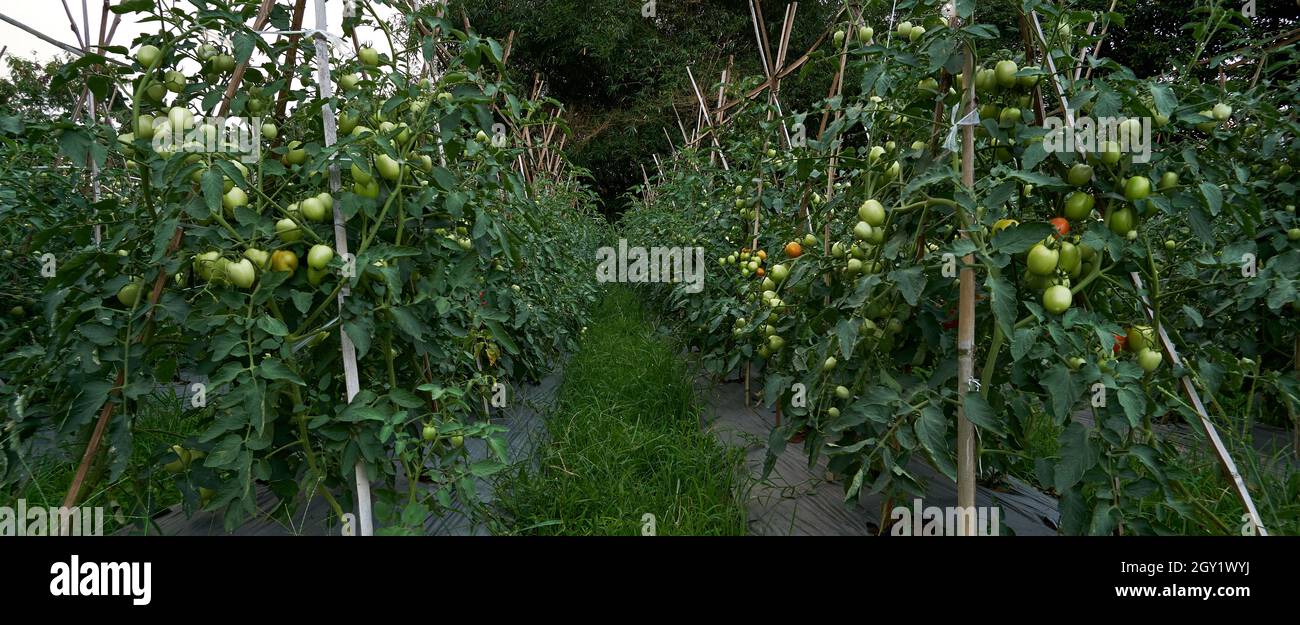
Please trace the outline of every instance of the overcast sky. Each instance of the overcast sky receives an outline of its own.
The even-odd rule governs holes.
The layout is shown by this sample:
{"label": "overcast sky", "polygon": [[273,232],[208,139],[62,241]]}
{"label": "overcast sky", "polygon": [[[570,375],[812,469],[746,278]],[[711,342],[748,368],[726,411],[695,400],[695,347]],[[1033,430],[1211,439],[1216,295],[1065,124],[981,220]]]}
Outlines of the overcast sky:
{"label": "overcast sky", "polygon": [[[97,43],[103,4],[102,0],[0,0],[0,13],[41,32],[50,37],[74,47],[80,47],[70,26],[64,3],[72,12],[79,30],[83,30],[82,1],[87,5],[89,27],[93,40]],[[36,56],[42,59],[50,59],[59,53],[59,48],[0,20],[0,47],[9,46],[6,53],[26,57]],[[157,27],[151,24],[140,25],[133,20],[135,13],[123,16],[111,43],[117,45],[127,45],[148,27],[151,31]],[[331,33],[340,34],[343,6],[342,0],[328,0],[326,4]],[[371,41],[380,52],[387,52],[387,44],[382,36],[375,36],[373,29],[360,28],[357,33],[362,42]],[[308,2],[303,26],[311,27],[315,25],[314,2]],[[8,74],[7,63],[0,62],[0,74]],[[181,6],[190,6],[186,0],[169,0]],[[116,15],[110,13],[108,19],[110,28]]]}

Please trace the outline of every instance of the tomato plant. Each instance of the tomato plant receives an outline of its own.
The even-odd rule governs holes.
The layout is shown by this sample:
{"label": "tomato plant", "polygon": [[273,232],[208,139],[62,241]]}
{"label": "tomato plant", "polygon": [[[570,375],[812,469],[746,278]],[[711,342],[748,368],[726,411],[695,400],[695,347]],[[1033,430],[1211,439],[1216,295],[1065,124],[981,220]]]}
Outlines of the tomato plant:
{"label": "tomato plant", "polygon": [[[1300,249],[1288,234],[1296,219],[1275,200],[1296,194],[1295,176],[1281,167],[1300,156],[1297,121],[1277,111],[1297,95],[1294,50],[1254,82],[1249,74],[1230,73],[1222,84],[1193,71],[1200,59],[1173,59],[1165,75],[1142,80],[1111,59],[1076,74],[1075,46],[1095,45],[1086,15],[1045,1],[1016,2],[1026,24],[1039,19],[1044,33],[1018,52],[992,47],[997,27],[975,22],[950,29],[933,2],[901,3],[892,19],[905,36],[813,51],[803,71],[836,72],[844,54],[845,90],[807,111],[781,110],[764,95],[739,107],[717,139],[727,167],[706,144],[681,148],[646,203],[624,218],[628,239],[703,243],[709,256],[721,259],[698,296],[672,284],[647,287],[677,318],[708,369],[719,375],[749,372],[762,402],[786,416],[769,441],[769,463],[791,441],[802,441],[811,462],[825,457],[851,499],[869,491],[895,501],[923,495],[927,487],[906,468],[917,457],[956,480],[956,409],[978,428],[979,479],[995,482],[1013,473],[1060,497],[1061,530],[1067,533],[1154,533],[1185,530],[1237,532],[1240,515],[1214,516],[1190,503],[1182,454],[1152,428],[1158,421],[1185,421],[1200,432],[1200,418],[1177,384],[1184,375],[1212,402],[1212,420],[1230,430],[1256,419],[1293,426],[1300,390],[1292,372],[1300,291]],[[1071,117],[1154,119],[1150,160],[1110,144],[1083,150],[1050,149],[1044,115],[1060,115],[1067,100]],[[965,52],[973,56],[975,107],[973,186],[961,180],[961,128],[944,123],[962,118],[958,100],[944,95],[947,84],[965,90]],[[958,380],[958,270],[975,271],[973,377]],[[1240,365],[1232,350],[1270,363],[1245,417],[1222,409],[1236,393],[1222,383]],[[827,237],[824,247],[808,245],[771,284],[758,277],[748,248],[777,250],[810,232]],[[1215,34],[1211,22],[1235,17],[1201,6],[1189,27],[1201,43]],[[1163,366],[1165,345],[1143,330],[1130,335],[1129,326],[1161,327],[1182,359],[1177,367]],[[1296,529],[1288,512],[1263,510],[1264,524]],[[798,123],[809,131],[806,143],[786,142],[786,130]],[[1255,453],[1244,440],[1233,442],[1234,456]],[[1141,130],[1128,120],[1119,126],[1121,137]],[[942,139],[949,128],[957,142],[945,149]],[[843,42],[843,24],[828,41]]]}
{"label": "tomato plant", "polygon": [[[4,230],[6,246],[19,241],[21,259],[4,270],[23,276],[14,301],[39,313],[4,320],[0,369],[6,437],[0,456],[0,484],[24,478],[17,467],[45,452],[40,441],[52,434],[83,443],[100,420],[107,423],[101,482],[114,482],[132,449],[134,407],[161,385],[202,383],[206,405],[200,435],[176,442],[189,456],[159,452],[186,496],[186,507],[223,511],[228,528],[255,514],[256,484],[268,485],[288,510],[316,492],[324,494],[337,515],[353,509],[354,468],[359,462],[375,485],[377,524],[393,531],[418,531],[425,517],[448,508],[479,509],[474,477],[488,477],[505,467],[504,427],[491,422],[487,399],[497,383],[525,384],[551,369],[560,353],[572,350],[595,291],[588,251],[609,232],[591,209],[591,196],[573,182],[517,168],[526,149],[479,140],[498,123],[513,133],[552,122],[553,100],[533,100],[505,76],[502,46],[436,16],[432,7],[403,9],[414,42],[409,47],[384,25],[380,28],[394,54],[381,56],[372,46],[328,45],[328,70],[343,89],[326,98],[318,82],[315,40],[259,34],[251,25],[257,6],[215,0],[196,12],[135,2],[123,8],[159,27],[130,44],[105,50],[119,65],[92,55],[76,66],[97,66],[105,82],[128,96],[106,124],[53,124],[22,129],[26,138],[56,129],[66,172],[97,162],[106,199],[92,206],[66,204],[76,193],[65,187],[56,212],[2,187],[3,208],[32,221],[23,230]],[[350,402],[344,384],[343,335],[354,345],[360,389]],[[471,464],[464,440],[484,440],[491,455]],[[289,8],[277,4],[268,21],[278,30],[289,30]],[[341,125],[331,146],[324,120],[337,112]],[[42,249],[52,255],[54,271],[40,276]],[[336,226],[346,239],[348,255],[337,254]],[[371,13],[364,11],[343,25],[350,31]],[[180,73],[192,62],[205,68],[200,76]],[[284,63],[293,44],[299,64]],[[249,149],[236,138],[258,136]]]}

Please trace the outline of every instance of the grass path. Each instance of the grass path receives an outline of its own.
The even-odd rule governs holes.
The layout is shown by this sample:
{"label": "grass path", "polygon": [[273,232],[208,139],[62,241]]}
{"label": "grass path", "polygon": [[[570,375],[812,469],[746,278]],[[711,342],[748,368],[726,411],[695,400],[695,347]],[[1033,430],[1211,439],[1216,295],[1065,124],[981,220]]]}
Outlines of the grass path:
{"label": "grass path", "polygon": [[499,502],[517,532],[533,534],[588,535],[639,535],[652,516],[656,535],[744,535],[747,531],[741,483],[743,455],[737,449],[729,449],[700,428],[700,402],[694,391],[691,374],[671,338],[656,332],[656,325],[633,294],[625,288],[613,288],[599,305],[577,353],[567,365],[552,413],[547,416],[548,441],[539,449],[537,467],[524,470],[502,483]]}

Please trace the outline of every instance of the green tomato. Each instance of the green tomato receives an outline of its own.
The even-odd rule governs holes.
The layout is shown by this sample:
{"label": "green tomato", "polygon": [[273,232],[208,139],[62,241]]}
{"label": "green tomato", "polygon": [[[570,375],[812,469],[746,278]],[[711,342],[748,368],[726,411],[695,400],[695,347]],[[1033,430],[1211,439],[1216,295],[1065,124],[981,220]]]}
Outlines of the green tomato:
{"label": "green tomato", "polygon": [[300,213],[307,219],[314,222],[322,222],[326,221],[328,211],[323,202],[317,197],[313,197],[302,201],[299,206]]}
{"label": "green tomato", "polygon": [[248,198],[246,192],[237,187],[233,187],[223,196],[222,201],[223,205],[228,211],[232,211],[237,208],[248,205]]}
{"label": "green tomato", "polygon": [[394,159],[385,154],[380,154],[376,159],[376,166],[381,176],[385,179],[391,182],[396,182],[400,179],[402,171],[401,165]]}
{"label": "green tomato", "polygon": [[1067,172],[1067,182],[1074,186],[1081,186],[1090,182],[1093,175],[1093,167],[1082,163],[1077,163]]}
{"label": "green tomato", "polygon": [[1106,165],[1111,166],[1118,164],[1122,157],[1122,154],[1118,143],[1111,141],[1106,141],[1101,144],[1097,157],[1099,161]]}
{"label": "green tomato", "polygon": [[242,289],[250,288],[254,283],[256,275],[256,271],[252,262],[247,258],[243,258],[236,262],[229,262],[225,267],[225,274],[228,280],[235,286]]}
{"label": "green tomato", "polygon": [[1143,176],[1132,176],[1125,182],[1124,193],[1125,197],[1130,201],[1135,201],[1147,198],[1151,192],[1151,180]]}
{"label": "green tomato", "polygon": [[262,270],[267,270],[270,257],[268,252],[255,248],[248,248],[243,253],[244,258],[248,259],[258,268]]}
{"label": "green tomato", "polygon": [[184,91],[188,82],[186,76],[180,72],[175,70],[170,70],[164,75],[163,84],[166,89],[175,93],[180,93]]}
{"label": "green tomato", "polygon": [[1010,60],[999,61],[995,66],[994,71],[994,77],[999,87],[1008,88],[1014,87],[1017,83],[1017,79],[1016,75],[1019,69],[1016,63]]}
{"label": "green tomato", "polygon": [[334,256],[334,251],[330,246],[322,244],[316,244],[309,251],[307,261],[309,267],[318,270],[324,270],[328,265]]}
{"label": "green tomato", "polygon": [[1110,230],[1116,234],[1126,237],[1129,232],[1135,232],[1134,227],[1136,217],[1132,209],[1128,207],[1109,210],[1106,216],[1106,223]]}
{"label": "green tomato", "polygon": [[1079,248],[1068,241],[1062,241],[1059,245],[1059,267],[1061,270],[1071,274],[1075,274],[1079,268],[1081,261],[1081,254]]}
{"label": "green tomato", "polygon": [[886,219],[885,209],[881,203],[873,199],[867,199],[860,207],[858,211],[858,215],[861,220],[873,227],[878,227],[883,225]]}
{"label": "green tomato", "polygon": [[1157,351],[1149,349],[1144,349],[1139,352],[1137,357],[1139,366],[1147,373],[1151,373],[1158,369],[1162,363],[1163,357],[1161,353]]}
{"label": "green tomato", "polygon": [[373,47],[365,46],[358,51],[358,57],[362,64],[368,66],[373,67],[378,65],[380,60],[379,54]]}
{"label": "green tomato", "polygon": [[1043,294],[1042,302],[1045,309],[1052,314],[1061,314],[1068,310],[1072,304],[1072,294],[1069,288],[1061,285],[1055,285],[1046,289]]}
{"label": "green tomato", "polygon": [[436,428],[433,424],[428,424],[423,427],[422,432],[422,440],[430,442],[436,440],[438,436],[438,432]]}
{"label": "green tomato", "polygon": [[783,264],[776,264],[771,269],[770,275],[773,281],[778,284],[785,282],[789,275],[789,269]]}
{"label": "green tomato", "polygon": [[303,233],[293,219],[287,217],[280,220],[276,223],[275,229],[280,239],[285,243],[293,243],[299,241],[303,238]]}
{"label": "green tomato", "polygon": [[1007,107],[1000,112],[999,119],[1000,126],[1005,128],[1009,127],[1013,127],[1022,120],[1022,114],[1019,108]]}
{"label": "green tomato", "polygon": [[144,45],[139,48],[135,56],[136,59],[143,67],[148,68],[157,64],[161,57],[161,53],[160,49],[152,45]]}
{"label": "green tomato", "polygon": [[120,288],[116,296],[118,300],[123,306],[132,307],[136,305],[143,287],[143,283],[138,280],[133,280]]}
{"label": "green tomato", "polygon": [[1075,221],[1085,220],[1090,214],[1095,204],[1095,198],[1090,194],[1080,191],[1070,193],[1066,200],[1063,212],[1066,218]]}
{"label": "green tomato", "polygon": [[1051,275],[1055,272],[1059,264],[1060,258],[1060,254],[1057,250],[1053,250],[1040,243],[1033,246],[1030,250],[1027,257],[1027,264],[1029,271],[1036,275],[1043,276]]}
{"label": "green tomato", "polygon": [[833,357],[827,357],[823,364],[822,371],[827,372],[834,370],[837,365],[837,360]]}
{"label": "green tomato", "polygon": [[1126,336],[1127,349],[1131,352],[1139,352],[1154,346],[1154,331],[1150,326],[1141,325],[1137,326],[1132,326],[1127,329]]}

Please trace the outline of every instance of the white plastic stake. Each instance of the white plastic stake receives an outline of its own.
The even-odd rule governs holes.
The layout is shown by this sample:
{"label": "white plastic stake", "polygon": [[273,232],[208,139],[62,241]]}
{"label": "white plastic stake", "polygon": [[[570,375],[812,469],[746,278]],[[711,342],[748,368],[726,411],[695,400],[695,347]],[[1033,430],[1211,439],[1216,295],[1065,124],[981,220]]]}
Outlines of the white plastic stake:
{"label": "white plastic stake", "polygon": [[[328,46],[324,34],[327,30],[327,20],[325,0],[315,0],[316,31],[313,35],[315,46],[319,95],[326,103],[332,98],[333,92]],[[365,470],[364,461],[358,460],[355,469],[358,525],[356,535],[363,536],[373,535],[370,483]],[[340,333],[347,401],[351,403],[360,390],[355,347],[341,323]],[[333,209],[334,215],[335,247],[339,256],[344,257],[348,254],[347,231],[340,205],[336,202]],[[322,109],[324,125],[325,143],[328,148],[337,142],[337,129],[335,113],[330,105],[326,104]],[[330,186],[332,193],[337,193],[340,187],[340,176],[337,163],[330,166]],[[345,298],[351,293],[346,284],[338,293],[339,311],[342,318]]]}

